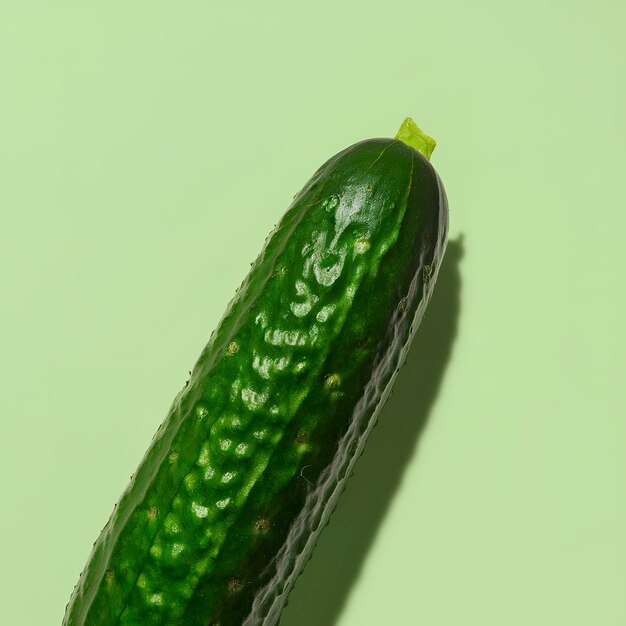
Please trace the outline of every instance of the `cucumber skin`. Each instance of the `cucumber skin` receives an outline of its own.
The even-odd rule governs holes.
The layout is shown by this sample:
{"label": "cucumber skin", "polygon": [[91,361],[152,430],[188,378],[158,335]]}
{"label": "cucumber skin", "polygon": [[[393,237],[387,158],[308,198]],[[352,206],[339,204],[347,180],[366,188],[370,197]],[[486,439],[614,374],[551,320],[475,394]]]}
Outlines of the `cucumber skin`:
{"label": "cucumber skin", "polygon": [[293,583],[305,565],[385,401],[428,302],[445,249],[448,225],[447,201],[441,181],[427,158],[397,139],[372,139],[353,145],[327,161],[306,184],[270,237],[196,364],[186,387],[179,393],[139,467],[96,543],[67,607],[63,626],[157,625],[270,626],[276,624]]}

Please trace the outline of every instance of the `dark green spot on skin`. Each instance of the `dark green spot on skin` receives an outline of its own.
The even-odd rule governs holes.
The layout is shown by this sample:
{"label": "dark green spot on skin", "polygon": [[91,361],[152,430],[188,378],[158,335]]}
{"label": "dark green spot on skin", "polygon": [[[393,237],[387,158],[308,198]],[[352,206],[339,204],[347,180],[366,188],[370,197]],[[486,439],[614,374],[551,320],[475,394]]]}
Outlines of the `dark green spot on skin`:
{"label": "dark green spot on skin", "polygon": [[338,374],[334,373],[327,376],[324,383],[326,388],[330,390],[335,389],[340,385],[341,380]]}
{"label": "dark green spot on skin", "polygon": [[235,577],[231,577],[228,582],[228,590],[229,594],[235,594],[241,589],[242,585],[241,581],[237,578]]}
{"label": "dark green spot on skin", "polygon": [[239,352],[240,347],[238,343],[234,341],[228,345],[226,352],[227,357],[228,356],[232,356]]}
{"label": "dark green spot on skin", "polygon": [[257,534],[265,535],[269,532],[270,524],[268,520],[264,518],[256,518],[254,522],[254,529]]}
{"label": "dark green spot on skin", "polygon": [[334,194],[325,199],[322,205],[324,209],[328,212],[330,212],[337,208],[340,202],[339,196]]}
{"label": "dark green spot on skin", "polygon": [[340,391],[333,391],[330,395],[330,400],[334,403],[339,401],[344,395],[344,393]]}
{"label": "dark green spot on skin", "polygon": [[362,351],[368,348],[370,341],[368,337],[364,336],[362,336],[358,341],[356,344],[356,348],[358,351]]}
{"label": "dark green spot on skin", "polygon": [[297,434],[296,435],[296,441],[299,443],[305,443],[308,441],[309,437],[309,433],[303,430],[298,430]]}
{"label": "dark green spot on skin", "polygon": [[362,254],[368,251],[370,247],[370,240],[366,237],[361,237],[356,240],[355,245],[355,252],[358,254]]}

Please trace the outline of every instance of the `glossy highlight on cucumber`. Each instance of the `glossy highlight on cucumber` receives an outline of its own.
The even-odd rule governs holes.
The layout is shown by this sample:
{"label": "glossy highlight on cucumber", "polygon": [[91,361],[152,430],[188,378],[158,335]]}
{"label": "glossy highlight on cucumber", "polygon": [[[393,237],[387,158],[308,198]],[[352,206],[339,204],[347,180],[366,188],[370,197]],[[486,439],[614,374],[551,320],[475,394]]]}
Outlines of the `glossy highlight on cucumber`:
{"label": "glossy highlight on cucumber", "polygon": [[164,626],[275,626],[292,586],[305,565],[387,397],[430,298],[446,246],[448,213],[445,190],[429,159],[435,143],[407,117],[396,137],[362,140],[331,157],[308,180],[266,242],[161,425],[131,481],[98,538],[66,609],[63,626],[159,625]]}

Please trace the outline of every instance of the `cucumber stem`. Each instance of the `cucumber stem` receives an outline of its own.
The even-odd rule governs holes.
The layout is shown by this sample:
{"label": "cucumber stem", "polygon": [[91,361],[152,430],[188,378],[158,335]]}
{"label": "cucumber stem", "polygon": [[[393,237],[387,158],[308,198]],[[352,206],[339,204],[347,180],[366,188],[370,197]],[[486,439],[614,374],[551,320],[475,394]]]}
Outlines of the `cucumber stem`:
{"label": "cucumber stem", "polygon": [[431,137],[424,133],[417,125],[412,118],[407,117],[403,122],[395,137],[421,153],[429,160],[436,145],[436,141]]}

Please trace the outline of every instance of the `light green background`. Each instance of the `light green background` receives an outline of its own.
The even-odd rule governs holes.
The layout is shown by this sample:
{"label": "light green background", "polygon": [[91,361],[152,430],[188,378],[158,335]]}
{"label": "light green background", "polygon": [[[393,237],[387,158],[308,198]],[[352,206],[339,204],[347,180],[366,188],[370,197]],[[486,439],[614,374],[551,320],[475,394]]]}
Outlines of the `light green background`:
{"label": "light green background", "polygon": [[392,135],[409,114],[440,143],[432,157],[449,193],[452,244],[423,330],[346,492],[293,596],[280,626],[622,626],[626,624],[625,283],[626,258],[624,4],[616,0],[497,2],[201,2],[4,2],[0,11],[0,590],[0,624],[33,626],[60,623],[66,602],[96,536],[261,244],[307,177],[330,155],[363,138]]}

